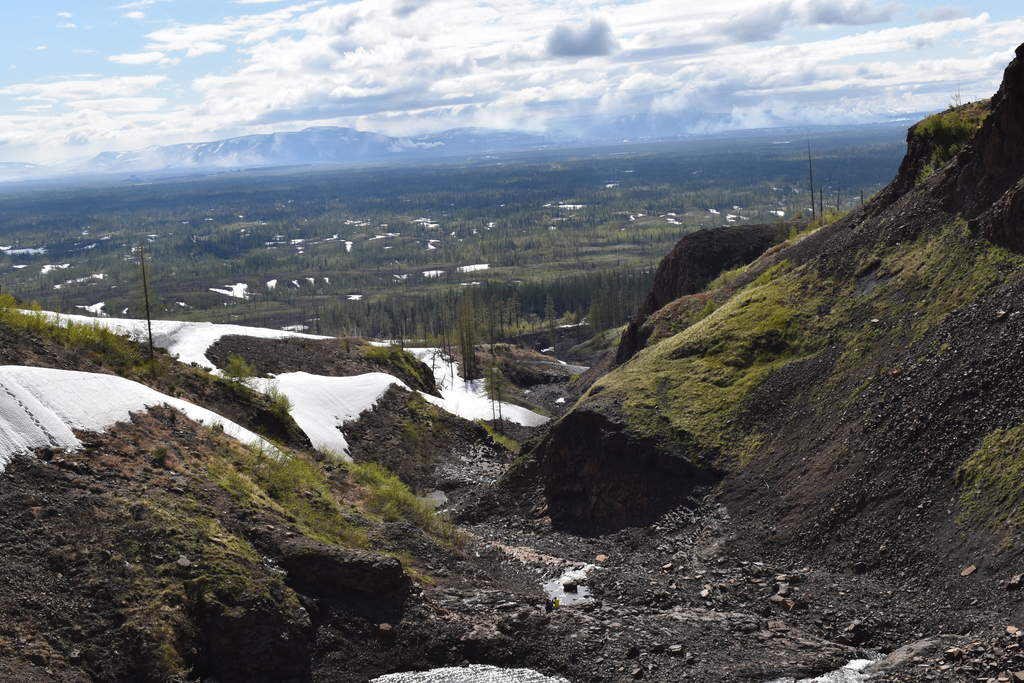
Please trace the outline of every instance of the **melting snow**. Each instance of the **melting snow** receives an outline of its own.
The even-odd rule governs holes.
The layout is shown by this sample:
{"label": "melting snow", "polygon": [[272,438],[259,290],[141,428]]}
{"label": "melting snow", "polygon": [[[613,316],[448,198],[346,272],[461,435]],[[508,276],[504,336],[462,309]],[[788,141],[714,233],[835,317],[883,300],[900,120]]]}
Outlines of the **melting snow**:
{"label": "melting snow", "polygon": [[273,280],[268,280],[266,283],[266,288],[271,291],[275,290],[277,286],[278,280],[276,279],[271,279]]}
{"label": "melting snow", "polygon": [[471,265],[464,266],[457,268],[458,272],[466,273],[487,270],[490,268],[489,264],[475,264]]}
{"label": "melting snow", "polygon": [[89,312],[96,316],[104,317],[108,315],[104,312],[105,302],[100,302],[95,304],[87,306],[83,305],[76,305],[76,308],[88,311]]}
{"label": "melting snow", "polygon": [[[46,264],[48,265],[43,265],[40,272],[44,275],[59,269],[64,270],[68,269],[70,266],[70,264]],[[14,253],[13,251],[8,253]]]}
{"label": "melting snow", "polygon": [[182,412],[193,420],[209,426],[220,423],[228,436],[277,452],[270,444],[255,434],[209,410],[164,394],[138,383],[112,375],[20,366],[1,366],[0,371],[0,471],[4,468],[12,456],[42,447],[74,449],[81,445],[73,430],[102,431],[117,423],[129,420],[132,412],[144,411],[150,407],[165,404]]}
{"label": "melting snow", "polygon": [[244,299],[248,297],[248,285],[244,283],[238,283],[234,285],[224,285],[225,289],[213,288],[209,288],[210,291],[224,295],[233,298]]}
{"label": "melting snow", "polygon": [[422,273],[425,278],[438,278],[444,275],[446,271],[440,270],[431,270],[427,271],[423,271]]}
{"label": "melting snow", "polygon": [[[228,335],[236,335],[269,339],[296,337],[311,339],[325,339],[330,337],[294,333],[273,329],[204,322],[188,322],[161,320],[152,320],[154,345],[166,349],[184,363],[194,363],[211,370],[215,369],[214,365],[205,355],[206,350],[222,337]],[[78,315],[71,315],[43,312],[43,314],[60,322],[70,321],[88,324],[96,324],[141,342],[147,338],[146,320],[118,318],[94,318]]]}
{"label": "melting snow", "polygon": [[[406,348],[420,360],[433,369],[436,384],[441,394],[441,398],[423,393],[425,400],[465,419],[471,420],[482,419],[489,420],[495,417],[483,380],[464,381],[459,374],[459,367],[457,363],[444,361],[440,349],[432,348]],[[516,405],[505,403],[501,403],[502,418],[526,426],[537,426],[547,422],[548,418]]]}
{"label": "melting snow", "polygon": [[265,393],[275,387],[292,402],[291,414],[300,428],[306,433],[315,448],[348,456],[348,444],[341,430],[346,423],[357,419],[362,412],[374,407],[392,384],[409,389],[402,381],[386,373],[371,373],[350,377],[332,377],[315,375],[303,372],[281,374],[272,379],[255,379],[250,381],[253,387]]}
{"label": "melting snow", "polygon": [[359,301],[363,299],[363,295],[361,294],[351,294],[347,295],[347,300],[352,301]]}
{"label": "melting snow", "polygon": [[768,683],[858,683],[869,680],[870,676],[864,670],[874,662],[869,659],[854,659],[840,669],[812,678],[798,679],[784,678],[773,680]]}

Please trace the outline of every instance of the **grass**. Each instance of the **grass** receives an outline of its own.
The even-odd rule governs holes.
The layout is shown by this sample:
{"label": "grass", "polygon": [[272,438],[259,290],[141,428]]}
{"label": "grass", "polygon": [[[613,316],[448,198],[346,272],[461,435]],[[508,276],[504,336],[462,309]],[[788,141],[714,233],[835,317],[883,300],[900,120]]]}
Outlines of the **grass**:
{"label": "grass", "polygon": [[363,358],[380,366],[385,370],[401,376],[412,378],[418,386],[413,388],[427,389],[433,386],[433,376],[428,368],[409,352],[397,346],[376,346],[367,344],[358,348]]}
{"label": "grass", "polygon": [[475,421],[485,429],[490,437],[494,442],[508,450],[514,454],[519,455],[521,448],[521,444],[517,441],[506,435],[501,433],[485,420],[479,419]]}
{"label": "grass", "polygon": [[348,515],[333,492],[331,483],[320,465],[298,454],[278,459],[268,457],[253,448],[238,447],[223,450],[213,458],[208,466],[210,478],[229,492],[244,505],[268,508],[290,519],[304,535],[325,542],[348,547],[366,547],[367,541],[364,532],[349,521]]}
{"label": "grass", "polygon": [[351,462],[344,465],[355,481],[365,489],[365,501],[367,509],[387,521],[408,521],[434,537],[455,545],[460,538],[455,526],[442,517],[427,503],[416,497],[408,487],[395,475],[379,464],[370,462],[361,463]]}
{"label": "grass", "polygon": [[967,144],[984,122],[990,112],[990,105],[988,99],[956,107],[951,107],[947,110],[928,117],[911,128],[911,135],[926,140],[932,147],[932,152],[918,178],[918,182],[928,177],[948,162]]}
{"label": "grass", "polygon": [[15,299],[8,295],[0,295],[0,323],[15,329],[32,332],[62,344],[65,348],[79,350],[93,355],[109,366],[123,370],[140,366],[144,359],[137,344],[96,324],[87,324],[66,320],[61,320],[43,313],[38,305],[34,305],[28,310],[17,307]]}
{"label": "grass", "polygon": [[[125,613],[125,626],[143,636],[153,647],[154,654],[149,663],[153,680],[176,679],[187,672],[187,666],[195,647],[194,615],[224,601],[228,604],[283,602],[298,610],[297,596],[284,584],[283,577],[263,571],[263,559],[247,540],[231,533],[213,516],[213,512],[186,496],[163,500],[147,499],[124,501],[125,513],[144,519],[147,532],[126,538],[116,550],[124,556],[128,582],[126,600],[131,606]],[[180,554],[191,562],[187,571],[176,563]],[[162,557],[150,571],[142,571],[142,567],[153,564],[155,556]]]}
{"label": "grass", "polygon": [[604,396],[601,401],[619,401],[625,410],[630,427],[640,435],[652,439],[669,449],[694,456],[709,448],[744,458],[749,452],[749,435],[737,434],[731,422],[743,408],[747,397],[772,371],[817,352],[826,343],[816,316],[818,296],[805,291],[809,277],[790,272],[791,265],[783,261],[770,269],[700,321],[646,349],[632,361],[598,382],[588,396]]}
{"label": "grass", "polygon": [[961,522],[976,522],[994,530],[1009,530],[1024,527],[1024,425],[1005,430],[998,430],[986,436],[980,447],[959,468],[957,478],[961,488]]}

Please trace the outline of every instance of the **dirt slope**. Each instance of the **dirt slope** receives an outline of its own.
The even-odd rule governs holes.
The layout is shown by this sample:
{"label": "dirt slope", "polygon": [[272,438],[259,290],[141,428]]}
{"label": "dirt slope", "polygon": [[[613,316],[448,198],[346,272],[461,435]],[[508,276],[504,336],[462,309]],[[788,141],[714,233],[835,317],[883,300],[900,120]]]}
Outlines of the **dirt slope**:
{"label": "dirt slope", "polygon": [[[1020,390],[1024,361],[1020,342],[1024,288],[1024,230],[1017,218],[1024,172],[1024,53],[1020,50],[992,104],[973,105],[918,124],[910,131],[907,157],[895,182],[863,209],[808,236],[792,240],[747,268],[709,314],[641,350],[633,359],[596,383],[575,411],[564,417],[531,456],[556,523],[568,528],[596,530],[648,522],[715,484],[716,498],[727,506],[735,552],[903,576],[992,598],[999,581],[1024,563],[1018,536],[1024,510],[1024,489],[1019,479],[1024,413]],[[960,569],[977,564],[974,579],[958,581]],[[659,314],[672,315],[671,302]]]}

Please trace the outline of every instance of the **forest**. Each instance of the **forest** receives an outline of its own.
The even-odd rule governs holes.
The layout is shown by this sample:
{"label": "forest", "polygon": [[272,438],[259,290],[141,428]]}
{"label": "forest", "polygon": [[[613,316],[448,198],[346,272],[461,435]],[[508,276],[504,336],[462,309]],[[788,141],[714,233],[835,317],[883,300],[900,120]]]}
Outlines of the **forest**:
{"label": "forest", "polygon": [[0,285],[3,291],[47,309],[79,314],[142,317],[141,256],[146,257],[152,313],[158,318],[229,322],[402,340],[435,340],[449,332],[462,302],[469,298],[480,329],[503,336],[586,320],[596,332],[623,324],[648,288],[658,261],[684,233],[719,225],[809,220],[808,146],[823,208],[834,211],[853,208],[891,177],[903,152],[903,124],[806,133],[778,130],[708,137],[669,143],[514,154],[433,166],[296,167],[119,180],[90,179],[63,186],[0,186]]}

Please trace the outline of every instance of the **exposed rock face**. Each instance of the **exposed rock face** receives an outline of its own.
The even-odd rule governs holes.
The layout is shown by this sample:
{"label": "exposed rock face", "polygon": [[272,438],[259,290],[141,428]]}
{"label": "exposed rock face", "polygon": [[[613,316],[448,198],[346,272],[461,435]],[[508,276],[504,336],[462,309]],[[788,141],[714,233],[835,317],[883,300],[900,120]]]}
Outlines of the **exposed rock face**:
{"label": "exposed rock face", "polygon": [[[601,412],[577,410],[567,415],[542,446],[545,455],[540,464],[546,495],[550,503],[550,512],[557,525],[591,531],[648,523],[675,506],[698,489],[716,482],[721,473],[701,463],[714,459],[714,452],[696,453],[682,449],[673,452],[629,432],[620,420],[613,420]],[[686,434],[679,439],[692,441]]]}
{"label": "exposed rock face", "polygon": [[703,230],[683,236],[658,267],[652,289],[624,332],[616,354],[616,364],[624,363],[645,346],[650,333],[643,327],[647,318],[669,303],[682,296],[699,292],[721,272],[751,262],[772,246],[785,240],[793,225],[786,223],[727,227]]}
{"label": "exposed rock face", "polygon": [[329,598],[356,593],[388,599],[400,604],[408,594],[411,584],[398,560],[375,553],[343,548],[330,545],[306,538],[296,538],[280,545],[282,567],[288,572],[290,582],[302,590],[315,595]]}
{"label": "exposed rock face", "polygon": [[971,149],[959,158],[957,172],[949,177],[950,194],[974,229],[992,241],[1017,251],[1024,251],[1024,44],[1016,50],[1017,57],[1006,69],[1002,86],[992,101],[991,113],[971,145]]}

